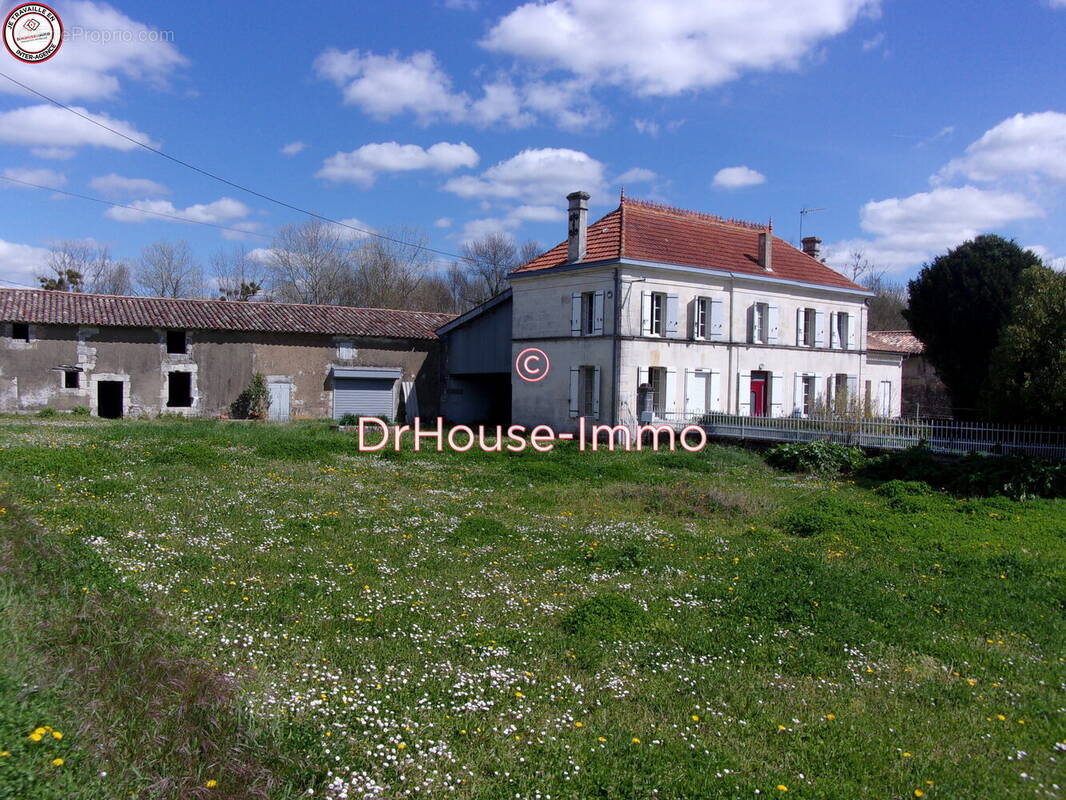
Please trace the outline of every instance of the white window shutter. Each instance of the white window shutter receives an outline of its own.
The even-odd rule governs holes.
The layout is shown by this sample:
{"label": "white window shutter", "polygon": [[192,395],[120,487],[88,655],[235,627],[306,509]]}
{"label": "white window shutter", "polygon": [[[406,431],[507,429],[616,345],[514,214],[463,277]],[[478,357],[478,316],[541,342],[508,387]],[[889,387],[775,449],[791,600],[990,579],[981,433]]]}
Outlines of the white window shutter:
{"label": "white window shutter", "polygon": [[690,337],[695,340],[703,339],[705,337],[700,335],[699,322],[702,315],[703,298],[697,297],[688,303],[689,309],[690,326],[689,327]]}
{"label": "white window shutter", "polygon": [[578,292],[572,293],[571,326],[571,336],[580,336],[582,333],[582,295]]}
{"label": "white window shutter", "polygon": [[751,395],[751,376],[749,371],[745,373],[738,373],[737,388],[738,395],[737,404],[738,414],[742,416],[750,416],[751,412],[750,393]]}
{"label": "white window shutter", "polygon": [[853,351],[856,347],[856,340],[857,316],[849,314],[847,316],[847,331],[848,335],[847,342],[847,348]]}
{"label": "white window shutter", "polygon": [[766,343],[777,343],[779,336],[779,307],[775,305],[769,305],[767,308],[767,328]]}
{"label": "white window shutter", "polygon": [[604,290],[598,290],[593,296],[593,316],[592,335],[602,335],[604,330]]}
{"label": "white window shutter", "polygon": [[804,406],[804,375],[797,372],[795,376],[794,387],[793,414],[796,416],[803,416]]}
{"label": "white window shutter", "polygon": [[685,384],[684,411],[686,415],[696,414],[701,412],[703,403],[700,402],[698,395],[699,389],[698,390],[699,379],[695,370],[689,369],[685,369]]}
{"label": "white window shutter", "polygon": [[579,412],[579,393],[580,367],[576,366],[571,366],[570,370],[569,391],[569,416],[573,418],[578,416]]}
{"label": "white window shutter", "polygon": [[834,349],[840,349],[840,340],[838,326],[838,316],[836,312],[830,312],[829,318],[830,338],[830,347]]}
{"label": "white window shutter", "polygon": [[721,411],[721,373],[718,371],[711,371],[710,376],[710,384],[709,395],[707,401],[707,411]]}
{"label": "white window shutter", "polygon": [[710,330],[709,339],[719,341],[725,339],[724,304],[721,299],[712,299],[708,302],[710,318],[709,320]]}
{"label": "white window shutter", "polygon": [[825,313],[821,311],[815,311],[815,347],[826,347]]}
{"label": "white window shutter", "polygon": [[753,303],[748,310],[748,342],[755,343],[758,338],[758,327],[759,311],[757,303]]}
{"label": "white window shutter", "polygon": [[797,309],[796,326],[796,340],[795,344],[798,346],[803,346],[805,341],[805,309],[801,308]]}
{"label": "white window shutter", "polygon": [[783,375],[775,373],[771,375],[770,384],[770,417],[783,417],[784,404]]}
{"label": "white window shutter", "polygon": [[641,335],[646,336],[650,336],[652,327],[652,293],[645,291],[641,293]]}
{"label": "white window shutter", "polygon": [[826,379],[826,387],[825,402],[829,410],[832,411],[835,405],[836,395],[836,374],[829,374]]}
{"label": "white window shutter", "polygon": [[600,417],[600,404],[601,382],[601,368],[595,365],[593,376],[592,409],[592,416],[597,419]]}
{"label": "white window shutter", "polygon": [[679,337],[679,299],[677,294],[668,294],[666,301],[666,334],[668,337],[675,338]]}
{"label": "white window shutter", "polygon": [[677,412],[677,373],[675,368],[669,367],[666,371],[665,403],[664,410],[667,412]]}

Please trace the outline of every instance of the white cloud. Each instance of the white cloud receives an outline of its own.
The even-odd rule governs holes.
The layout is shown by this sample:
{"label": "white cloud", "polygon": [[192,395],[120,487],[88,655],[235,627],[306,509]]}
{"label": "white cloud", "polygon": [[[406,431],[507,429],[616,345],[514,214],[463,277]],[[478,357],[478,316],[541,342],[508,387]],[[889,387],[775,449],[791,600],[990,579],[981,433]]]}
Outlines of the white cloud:
{"label": "white cloud", "polygon": [[1066,0],[1050,0],[1050,4],[1052,8],[1062,8],[1066,9]]}
{"label": "white cloud", "polygon": [[247,252],[247,257],[252,260],[262,264],[266,264],[270,262],[273,256],[274,250],[271,248],[255,248]]}
{"label": "white cloud", "polygon": [[287,156],[293,156],[303,151],[308,146],[302,141],[294,141],[283,146],[280,150],[281,153]]}
{"label": "white cloud", "polygon": [[445,229],[452,227],[454,220],[449,217],[440,217],[433,223],[435,227]]}
{"label": "white cloud", "polygon": [[[1044,264],[1059,271],[1066,272],[1066,256],[1056,257],[1050,249],[1042,245],[1031,245],[1024,248],[1034,253],[1042,260]],[[1066,0],[1062,1],[1066,4]]]}
{"label": "white cloud", "polygon": [[[55,106],[40,104],[0,113],[0,142],[37,148],[44,147],[72,148],[82,146],[106,147],[122,151],[127,151],[137,148],[135,144]],[[153,146],[159,146],[145,134],[135,129],[130,123],[102,114],[89,113],[85,108],[74,107],[78,112],[135,140]]]}
{"label": "white cloud", "polygon": [[49,254],[47,249],[19,243],[11,242],[0,239],[0,280],[31,286],[37,286],[36,275],[45,271]]}
{"label": "white cloud", "polygon": [[583,152],[558,147],[526,150],[485,170],[480,176],[462,176],[448,180],[444,189],[465,198],[490,198],[521,201],[534,204],[562,204],[566,195],[575,190],[586,190],[595,196],[605,194],[604,165]]}
{"label": "white cloud", "polygon": [[553,222],[566,220],[566,213],[562,205],[536,205],[526,204],[513,209],[508,215],[508,219],[518,223],[527,221],[534,222]]}
{"label": "white cloud", "polygon": [[469,100],[466,95],[453,93],[450,79],[438,65],[435,55],[428,51],[418,52],[406,59],[396,54],[383,56],[356,50],[342,51],[330,48],[315,60],[315,68],[319,76],[331,80],[341,88],[345,103],[357,106],[372,116],[384,119],[409,110],[423,123],[439,119],[457,121],[465,116]]}
{"label": "white cloud", "polygon": [[617,184],[650,183],[655,181],[659,178],[656,173],[649,169],[638,167],[634,167],[618,176],[613,182]]}
{"label": "white cloud", "polygon": [[429,169],[441,172],[449,172],[462,167],[473,167],[477,165],[479,158],[475,150],[464,143],[439,142],[425,149],[417,145],[402,145],[396,142],[367,144],[351,152],[339,152],[326,159],[316,176],[334,182],[351,182],[367,187],[371,186],[379,173]]}
{"label": "white cloud", "polygon": [[484,218],[472,220],[465,223],[460,237],[461,242],[466,243],[492,233],[501,233],[511,236],[510,231],[519,224],[517,220],[506,218]]}
{"label": "white cloud", "polygon": [[714,177],[712,184],[713,188],[726,189],[735,189],[762,184],[766,182],[766,177],[762,173],[742,165],[723,168],[718,171]]}
{"label": "white cloud", "polygon": [[368,224],[354,217],[338,220],[342,224],[333,226],[336,230],[338,236],[349,241],[355,241],[368,238],[376,232],[374,228]]}
{"label": "white cloud", "polygon": [[[37,185],[42,187],[57,188],[64,186],[68,180],[64,174],[51,169],[37,168],[5,168],[2,173],[4,177]],[[34,188],[7,182],[0,183],[4,188]]]}
{"label": "white cloud", "polygon": [[[169,200],[139,200],[130,204],[131,208],[114,207],[107,210],[104,214],[114,220],[121,222],[138,223],[147,221],[192,222],[215,224],[228,224],[246,217],[251,213],[249,208],[241,202],[228,197],[224,197],[211,203],[192,205],[183,209],[175,207]],[[173,219],[169,217],[179,217],[182,219]],[[169,215],[165,217],[158,214]]]}
{"label": "white cloud", "polygon": [[480,44],[489,50],[513,55],[541,66],[560,68],[588,80],[623,86],[641,95],[675,95],[687,90],[718,86],[749,72],[795,67],[821,42],[848,29],[861,14],[878,12],[881,0],[793,0],[787,4],[772,0],[749,0],[745,2],[695,2],[691,0],[554,0],[522,5],[499,20]]}
{"label": "white cloud", "polygon": [[829,263],[839,266],[846,262],[850,252],[863,250],[867,259],[879,268],[891,271],[900,271],[916,266],[938,254],[979,234],[1014,221],[1043,216],[1043,210],[1027,198],[1017,193],[981,189],[972,186],[943,187],[905,197],[868,202],[860,212],[862,229],[874,237],[869,239],[854,239],[835,243],[827,248]]}
{"label": "white cloud", "polygon": [[1066,183],[1066,114],[1049,111],[1025,115],[1020,113],[999,123],[968,147],[964,156],[952,161],[936,175],[936,182],[960,176],[973,181],[990,182],[1014,175],[1028,175]]}
{"label": "white cloud", "polygon": [[866,52],[879,48],[885,42],[885,37],[883,33],[878,33],[870,38],[863,41],[862,46],[863,51]]}
{"label": "white cloud", "polygon": [[89,184],[92,189],[108,197],[131,197],[148,198],[156,196],[170,194],[169,188],[161,183],[145,178],[134,178],[122,176],[115,173],[110,173],[105,175],[94,177]]}
{"label": "white cloud", "polygon": [[242,221],[229,223],[230,230],[222,230],[221,235],[224,239],[236,241],[245,241],[251,236],[255,236],[261,231],[263,226],[260,222],[252,221]]}
{"label": "white cloud", "polygon": [[[60,7],[64,27],[63,45],[57,56],[43,63],[35,64],[7,61],[4,69],[18,80],[62,101],[78,99],[99,100],[114,97],[121,89],[121,79],[138,80],[162,86],[187,61],[164,34],[130,18],[105,3],[70,0]],[[4,80],[0,85],[0,92],[23,95],[23,90]]]}
{"label": "white cloud", "polygon": [[30,150],[34,156],[45,159],[60,160],[67,160],[73,158],[76,153],[75,149],[58,147],[44,147],[42,148],[34,148]]}

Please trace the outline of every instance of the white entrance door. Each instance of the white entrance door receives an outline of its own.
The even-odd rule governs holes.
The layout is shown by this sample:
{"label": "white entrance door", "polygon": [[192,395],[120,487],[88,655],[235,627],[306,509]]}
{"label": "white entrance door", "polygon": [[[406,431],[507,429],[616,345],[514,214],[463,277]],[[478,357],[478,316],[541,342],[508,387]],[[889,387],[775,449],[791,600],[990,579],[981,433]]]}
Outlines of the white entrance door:
{"label": "white entrance door", "polygon": [[268,419],[274,421],[288,421],[290,418],[290,402],[291,384],[279,382],[272,382],[268,384],[270,404],[268,414]]}

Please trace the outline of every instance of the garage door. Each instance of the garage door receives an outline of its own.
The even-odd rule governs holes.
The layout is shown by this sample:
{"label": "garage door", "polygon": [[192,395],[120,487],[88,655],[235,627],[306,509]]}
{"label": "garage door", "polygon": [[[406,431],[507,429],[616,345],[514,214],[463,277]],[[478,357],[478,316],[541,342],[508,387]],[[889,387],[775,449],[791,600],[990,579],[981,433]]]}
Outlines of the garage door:
{"label": "garage door", "polygon": [[333,416],[336,420],[346,414],[361,416],[392,417],[395,413],[394,389],[397,379],[390,377],[339,377],[335,376],[333,380],[334,394]]}

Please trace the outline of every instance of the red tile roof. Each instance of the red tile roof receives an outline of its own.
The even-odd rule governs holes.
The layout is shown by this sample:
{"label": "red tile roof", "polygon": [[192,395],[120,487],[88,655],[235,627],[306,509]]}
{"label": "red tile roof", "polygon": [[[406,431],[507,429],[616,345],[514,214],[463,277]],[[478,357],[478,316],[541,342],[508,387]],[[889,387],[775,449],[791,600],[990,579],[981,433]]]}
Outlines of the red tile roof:
{"label": "red tile roof", "polygon": [[[772,272],[768,273],[758,263],[758,234],[767,230],[765,226],[623,197],[619,207],[588,227],[587,255],[579,263],[610,261],[624,258],[758,275],[771,275],[779,278],[840,288],[857,289],[864,288],[776,236],[773,240]],[[523,274],[567,264],[567,243],[565,241],[514,271]]]}
{"label": "red tile roof", "polygon": [[113,296],[55,291],[0,288],[0,320],[30,323],[128,327],[145,327],[339,335],[380,338],[435,339],[435,329],[452,319],[454,315],[418,311],[301,304]]}
{"label": "red tile roof", "polygon": [[893,330],[891,331],[868,331],[867,338],[867,349],[913,354],[920,354],[924,352],[924,343],[908,330]]}

